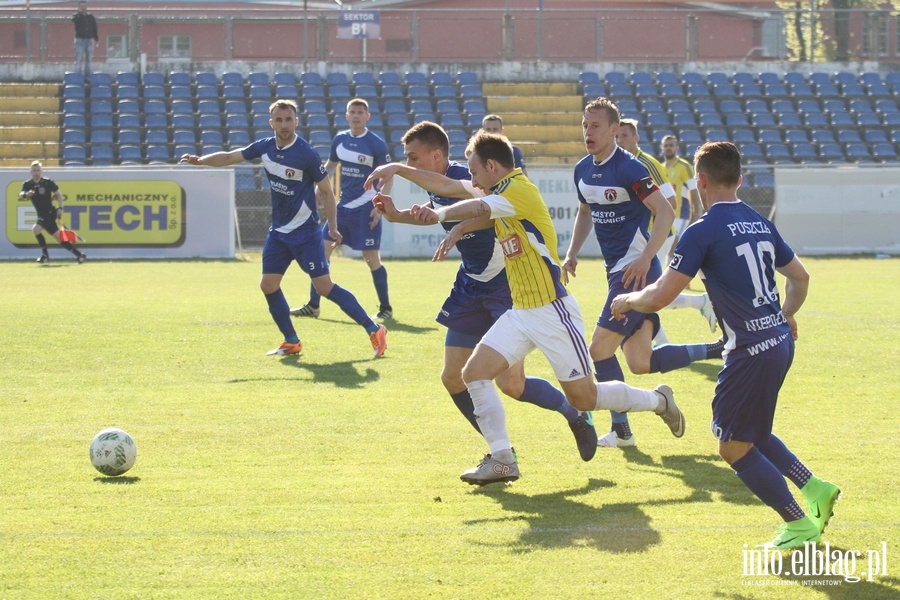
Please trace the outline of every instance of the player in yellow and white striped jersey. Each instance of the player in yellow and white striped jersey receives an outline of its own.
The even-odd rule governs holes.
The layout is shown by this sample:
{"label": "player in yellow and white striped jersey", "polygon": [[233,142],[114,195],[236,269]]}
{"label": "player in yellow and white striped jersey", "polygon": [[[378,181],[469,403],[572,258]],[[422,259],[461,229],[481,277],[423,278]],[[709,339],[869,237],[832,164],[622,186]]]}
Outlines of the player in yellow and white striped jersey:
{"label": "player in yellow and white striped jersey", "polygon": [[[467,151],[472,184],[486,192],[484,197],[463,201],[437,210],[427,206],[415,206],[408,211],[422,225],[476,218],[491,218],[502,248],[514,306],[499,318],[481,340],[463,370],[463,378],[472,397],[477,420],[490,452],[479,464],[461,475],[462,481],[477,485],[518,480],[519,470],[506,429],[505,411],[492,379],[536,349],[540,349],[550,363],[570,404],[580,410],[656,411],[677,438],[684,434],[684,420],[668,386],[658,386],[656,390],[640,390],[619,382],[594,383],[592,376],[592,365],[584,335],[584,325],[578,304],[566,290],[556,246],[557,238],[548,210],[538,190],[514,165],[511,145],[504,136],[479,132],[470,142]],[[407,167],[401,175],[431,192],[446,195],[461,193],[463,184],[434,173],[419,173]],[[390,197],[378,194],[372,202],[390,222],[400,215]],[[452,247],[452,241],[445,241],[438,249],[434,259],[443,259]]]}

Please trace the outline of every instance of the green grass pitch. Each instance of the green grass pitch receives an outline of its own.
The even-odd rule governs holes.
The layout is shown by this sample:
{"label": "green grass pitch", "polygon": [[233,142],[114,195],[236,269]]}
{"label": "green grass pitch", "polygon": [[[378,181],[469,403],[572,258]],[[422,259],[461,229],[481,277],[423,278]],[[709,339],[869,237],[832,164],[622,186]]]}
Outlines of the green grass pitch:
{"label": "green grass pitch", "polygon": [[[439,382],[444,331],[433,319],[455,277],[456,262],[387,261],[394,310],[385,357],[374,361],[366,333],[326,300],[320,319],[296,321],[305,349],[300,357],[264,356],[281,341],[258,287],[259,254],[242,261],[90,261],[78,267],[58,249],[49,267],[23,262],[0,262],[0,403],[0,599],[96,598],[387,599],[706,598],[879,599],[900,597],[900,488],[897,483],[900,340],[900,259],[806,258],[812,277],[810,297],[798,316],[800,334],[795,361],[781,396],[775,430],[816,474],[840,484],[844,493],[824,540],[845,558],[858,551],[855,573],[867,571],[867,551],[886,551],[887,566],[853,584],[841,577],[745,576],[745,550],[772,537],[778,516],[754,498],[718,457],[709,426],[711,397],[719,364],[709,360],[666,375],[628,376],[629,383],[643,387],[670,383],[687,417],[687,433],[678,441],[652,416],[634,415],[638,447],[628,451],[600,449],[591,463],[582,463],[563,417],[506,399],[508,423],[523,477],[511,486],[468,487],[457,478],[486,452],[485,444],[458,414]],[[120,426],[137,440],[138,462],[122,477],[104,478],[89,464],[88,444],[99,429]],[[587,260],[571,286],[591,329],[606,292],[600,261]],[[362,260],[334,259],[332,276],[374,313],[375,292]],[[714,341],[699,312],[687,309],[662,313],[668,336],[674,342]],[[293,266],[283,284],[292,307],[306,302],[309,279]],[[553,379],[545,359],[534,353],[525,364],[529,373]],[[606,431],[608,415],[596,414],[599,431]]]}

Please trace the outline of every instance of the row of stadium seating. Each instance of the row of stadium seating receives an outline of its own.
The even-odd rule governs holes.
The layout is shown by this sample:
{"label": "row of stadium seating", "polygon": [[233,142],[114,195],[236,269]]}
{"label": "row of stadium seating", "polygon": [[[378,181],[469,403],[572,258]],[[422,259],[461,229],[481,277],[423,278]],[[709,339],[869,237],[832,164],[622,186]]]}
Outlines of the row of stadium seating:
{"label": "row of stadium seating", "polygon": [[[347,98],[361,88],[370,96],[370,128],[390,142],[395,156],[401,156],[400,137],[412,123],[428,119],[442,124],[451,135],[451,156],[461,158],[466,138],[478,128],[488,106],[483,96],[463,97],[462,88],[470,85],[473,93],[482,94],[477,78],[462,75],[427,78],[419,73],[409,84],[396,73],[343,75],[279,74],[270,82],[266,74],[213,74],[197,73],[144,74],[143,83],[135,84],[134,73],[115,76],[96,74],[77,92],[64,100],[63,159],[65,163],[172,162],[185,152],[196,153],[241,147],[253,139],[270,135],[267,109],[279,86],[289,86],[290,77],[300,86],[288,89],[301,107],[300,133],[326,158],[332,135],[348,126],[344,114]],[[583,73],[579,79],[584,102],[590,99],[589,86],[599,86],[619,104],[624,116],[638,119],[643,148],[656,155],[662,135],[677,133],[685,156],[706,139],[727,139],[740,145],[748,163],[896,161],[900,142],[900,111],[894,98],[859,96],[824,99],[785,96],[739,97],[672,97],[633,93],[637,85],[679,85],[684,91],[689,86],[726,84],[717,74],[697,75],[606,73],[603,79]],[[857,80],[860,86],[897,85],[893,73],[875,78],[862,75]],[[725,78],[738,85],[770,80],[765,72],[748,80],[737,73]],[[436,88],[454,86],[454,98],[435,97]],[[304,96],[305,85],[322,85],[322,95]],[[609,93],[613,85],[629,86],[629,94],[620,97]],[[421,99],[410,95],[424,78],[427,95]],[[149,78],[162,98],[144,96]],[[251,92],[263,85],[272,95],[261,100]],[[845,87],[851,83],[844,73],[831,76]],[[217,96],[202,99],[199,91],[208,86]],[[135,99],[120,93],[131,86],[139,90]],[[781,80],[789,85],[800,84],[790,73]],[[332,89],[340,90],[342,85],[348,89],[332,99]],[[233,97],[226,97],[225,89],[234,87]],[[77,81],[63,89],[77,88]]]}

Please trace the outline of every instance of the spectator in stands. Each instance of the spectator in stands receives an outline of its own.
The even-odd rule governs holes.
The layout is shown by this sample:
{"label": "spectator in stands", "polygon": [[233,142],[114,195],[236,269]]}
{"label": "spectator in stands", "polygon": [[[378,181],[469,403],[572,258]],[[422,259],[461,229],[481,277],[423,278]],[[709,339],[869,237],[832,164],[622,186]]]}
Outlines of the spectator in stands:
{"label": "spectator in stands", "polygon": [[376,358],[382,356],[387,347],[386,328],[373,322],[351,292],[331,281],[317,210],[318,199],[324,205],[330,238],[339,245],[342,235],[338,232],[334,194],[321,159],[308,143],[296,134],[298,120],[296,102],[279,98],[270,107],[270,124],[275,136],[260,139],[243,148],[202,155],[183,154],[179,162],[194,165],[224,167],[261,158],[270,184],[273,210],[272,221],[263,247],[261,289],[265,296],[271,315],[285,340],[267,355],[293,355],[302,352],[302,345],[291,319],[289,306],[281,287],[283,277],[291,263],[296,262],[309,276],[318,293],[332,301],[368,333]]}
{"label": "spectator in stands", "polygon": [[[364,183],[371,172],[381,165],[389,164],[391,160],[386,141],[368,129],[366,125],[370,117],[368,102],[360,97],[348,101],[346,115],[350,128],[337,134],[332,143],[330,156],[325,166],[330,177],[340,165],[340,194],[337,217],[337,224],[344,243],[354,250],[360,251],[370,269],[380,306],[374,318],[392,319],[393,313],[389,298],[387,272],[380,258],[380,245],[382,234],[381,215],[373,206],[371,201],[376,192],[364,190]],[[320,294],[311,285],[309,303],[291,311],[292,316],[317,318],[320,313]],[[326,258],[330,260],[335,244],[326,244]],[[322,227],[325,239],[342,243],[330,237],[327,226]]]}
{"label": "spectator in stands", "polygon": [[[622,293],[639,290],[661,277],[661,268],[656,254],[666,237],[674,219],[673,208],[642,162],[616,143],[621,129],[619,108],[607,98],[600,97],[586,105],[582,121],[584,142],[588,153],[574,168],[574,177],[579,203],[569,248],[562,266],[564,274],[575,276],[578,263],[577,255],[593,229],[605,260],[608,288],[608,296],[593,333],[589,349],[597,382],[624,381],[624,375],[615,354],[620,346],[631,371],[636,374],[665,372],[684,367],[695,361],[721,357],[724,343],[679,345],[665,344],[654,348],[652,343],[660,324],[657,314],[630,313],[622,320],[613,319],[610,307],[613,298]],[[612,411],[612,431],[599,439],[600,447],[633,446],[635,442],[626,414]],[[655,214],[656,224],[651,234],[648,223]]]}
{"label": "spectator in stands", "polygon": [[[501,117],[496,114],[488,114],[483,118],[481,130],[487,133],[491,133],[503,135],[503,122]],[[516,145],[512,145],[513,150],[515,167],[522,169],[523,174],[527,176],[527,172],[523,153]]]}
{"label": "spectator in stands", "polygon": [[73,16],[73,20],[75,29],[75,38],[76,70],[84,73],[86,79],[91,75],[91,63],[95,46],[99,39],[95,17],[87,12],[87,6],[85,0],[79,0],[78,7],[78,12]]}
{"label": "spectator in stands", "polygon": [[[661,150],[664,158],[666,174],[675,188],[676,212],[673,247],[686,226],[699,218],[703,213],[694,173],[693,167],[689,161],[678,155],[678,139],[674,134],[664,135],[661,141]],[[671,256],[670,250],[666,261],[662,264],[666,264]]]}
{"label": "spectator in stands", "polygon": [[[63,199],[58,187],[55,182],[42,176],[42,163],[35,161],[31,163],[31,178],[23,183],[19,196],[20,200],[30,200],[37,212],[37,222],[33,225],[32,230],[42,250],[42,254],[38,259],[39,263],[49,262],[50,258],[48,248],[43,233],[44,229],[51,234],[57,242],[75,256],[80,265],[87,256],[78,250],[69,242],[61,240],[56,221],[63,214]],[[52,205],[55,199],[57,206]]]}

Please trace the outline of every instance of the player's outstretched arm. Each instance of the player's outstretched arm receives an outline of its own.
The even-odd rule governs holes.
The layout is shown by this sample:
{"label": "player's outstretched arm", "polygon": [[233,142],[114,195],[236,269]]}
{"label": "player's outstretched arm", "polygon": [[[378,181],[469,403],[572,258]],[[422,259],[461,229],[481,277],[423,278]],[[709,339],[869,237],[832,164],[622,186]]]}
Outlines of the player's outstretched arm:
{"label": "player's outstretched arm", "polygon": [[367,179],[365,183],[366,189],[370,189],[375,179],[382,179],[382,184],[386,183],[385,178],[389,178],[394,175],[398,175],[418,185],[427,191],[442,196],[452,198],[472,198],[472,193],[460,181],[446,177],[438,173],[413,168],[400,163],[393,163],[375,169]]}
{"label": "player's outstretched arm", "polygon": [[620,295],[614,298],[610,307],[614,317],[620,320],[628,310],[634,310],[645,313],[656,312],[673,301],[688,285],[693,278],[668,268],[660,279],[639,291]]}
{"label": "player's outstretched arm", "polygon": [[236,150],[219,152],[201,156],[186,154],[182,156],[179,162],[199,166],[224,167],[244,162],[244,158],[240,149]]}
{"label": "player's outstretched arm", "polygon": [[587,204],[580,204],[575,219],[570,244],[562,265],[562,275],[567,284],[569,275],[575,278],[578,261],[577,255],[590,233],[592,228],[592,218],[590,208]]}

